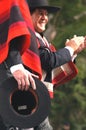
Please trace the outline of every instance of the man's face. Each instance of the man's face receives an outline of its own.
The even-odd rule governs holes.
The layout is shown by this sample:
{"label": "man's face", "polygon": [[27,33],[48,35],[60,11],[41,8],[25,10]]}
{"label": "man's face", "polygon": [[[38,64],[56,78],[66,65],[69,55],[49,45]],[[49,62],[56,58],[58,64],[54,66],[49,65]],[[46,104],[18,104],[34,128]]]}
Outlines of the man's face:
{"label": "man's face", "polygon": [[36,9],[32,14],[32,19],[35,30],[35,31],[40,33],[44,31],[45,31],[46,24],[48,23],[48,13],[46,9]]}

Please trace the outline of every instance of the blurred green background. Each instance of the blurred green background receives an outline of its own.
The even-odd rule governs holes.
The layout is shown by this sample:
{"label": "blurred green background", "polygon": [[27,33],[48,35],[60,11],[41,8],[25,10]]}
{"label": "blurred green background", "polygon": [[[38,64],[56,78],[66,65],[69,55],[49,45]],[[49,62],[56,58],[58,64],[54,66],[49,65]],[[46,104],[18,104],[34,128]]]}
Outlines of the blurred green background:
{"label": "blurred green background", "polygon": [[[86,49],[79,54],[78,55],[76,59],[76,65],[78,69],[78,75],[70,81],[67,83],[58,87],[54,92],[54,98],[52,101],[51,111],[50,116],[50,121],[54,128],[54,130],[63,130],[63,126],[65,122],[69,123],[70,125],[70,130],[86,130]],[[70,39],[71,38],[75,35],[82,36],[80,35],[85,36],[86,34],[86,0],[49,0],[49,3],[52,5],[59,6],[61,7],[61,11],[53,15],[51,14],[49,18],[50,18],[50,21],[47,27],[47,31],[45,32],[45,36],[46,34],[48,40],[54,44],[57,49],[64,47],[66,39]]]}

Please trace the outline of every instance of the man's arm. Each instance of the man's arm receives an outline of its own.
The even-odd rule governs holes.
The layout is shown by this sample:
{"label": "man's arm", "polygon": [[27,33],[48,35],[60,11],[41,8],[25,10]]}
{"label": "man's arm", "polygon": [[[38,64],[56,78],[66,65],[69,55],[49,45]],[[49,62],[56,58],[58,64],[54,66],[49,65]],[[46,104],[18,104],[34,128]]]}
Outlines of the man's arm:
{"label": "man's arm", "polygon": [[34,80],[32,76],[33,76],[37,77],[35,75],[26,70],[23,66],[20,53],[17,46],[15,44],[15,40],[11,42],[10,45],[8,56],[6,60],[6,64],[8,68],[8,70],[9,68],[13,76],[17,81],[18,85],[18,88],[22,90],[27,90],[29,87],[31,82],[32,85],[32,88],[35,89],[36,89],[35,81]]}
{"label": "man's arm", "polygon": [[56,67],[58,67],[70,61],[71,61],[71,56],[69,50],[65,48],[59,50],[55,52],[52,52],[47,48],[48,49],[44,48],[40,48],[39,50],[40,56],[42,67],[44,70],[49,71]]}

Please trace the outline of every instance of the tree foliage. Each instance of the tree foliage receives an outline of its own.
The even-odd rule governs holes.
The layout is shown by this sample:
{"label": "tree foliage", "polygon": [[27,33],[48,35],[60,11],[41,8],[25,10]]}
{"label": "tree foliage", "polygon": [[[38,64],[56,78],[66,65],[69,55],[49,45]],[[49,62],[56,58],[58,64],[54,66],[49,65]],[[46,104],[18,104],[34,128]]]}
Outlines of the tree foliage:
{"label": "tree foliage", "polygon": [[[71,130],[86,130],[86,50],[85,50],[79,54],[76,59],[76,65],[78,69],[78,75],[73,79],[69,82],[63,85],[58,87],[54,92],[55,92],[54,98],[52,101],[51,111],[50,118],[51,122],[54,127],[54,130],[62,130],[62,126],[65,121],[69,122],[71,126]],[[55,14],[54,19],[51,19],[50,22],[51,24],[49,25],[54,25],[55,29],[57,33],[54,39],[53,40],[54,45],[58,48],[64,47],[64,46],[66,39],[69,39],[75,35],[81,35],[85,36],[86,34],[86,0],[53,0],[55,1],[49,0],[50,4],[52,5],[56,5],[61,6],[61,10],[59,13]],[[50,34],[49,35],[50,37]]]}

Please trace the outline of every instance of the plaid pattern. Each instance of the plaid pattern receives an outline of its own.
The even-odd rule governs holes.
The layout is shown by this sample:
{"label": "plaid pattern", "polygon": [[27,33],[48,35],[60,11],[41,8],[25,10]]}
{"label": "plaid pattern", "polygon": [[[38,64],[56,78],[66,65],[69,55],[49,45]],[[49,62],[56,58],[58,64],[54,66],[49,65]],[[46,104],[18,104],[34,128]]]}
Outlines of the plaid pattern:
{"label": "plaid pattern", "polygon": [[[9,47],[11,40],[15,39],[15,38],[17,39],[15,45],[16,43],[19,47],[19,50],[21,54],[21,55],[25,52],[27,48],[30,48],[28,54],[29,56],[30,54],[29,60],[31,60],[31,61],[30,65],[28,62],[28,67],[32,70],[39,74],[41,77],[40,57],[39,59],[38,51],[36,43],[31,43],[30,45],[31,35],[34,35],[35,38],[34,31],[31,19],[30,13],[28,7],[28,6],[25,0],[1,0],[0,3],[0,10],[1,8],[0,15],[0,63],[2,63],[6,58],[8,54]],[[34,61],[36,61],[35,67],[34,65]],[[4,5],[4,9],[3,7]],[[33,59],[32,57],[33,55]]]}

